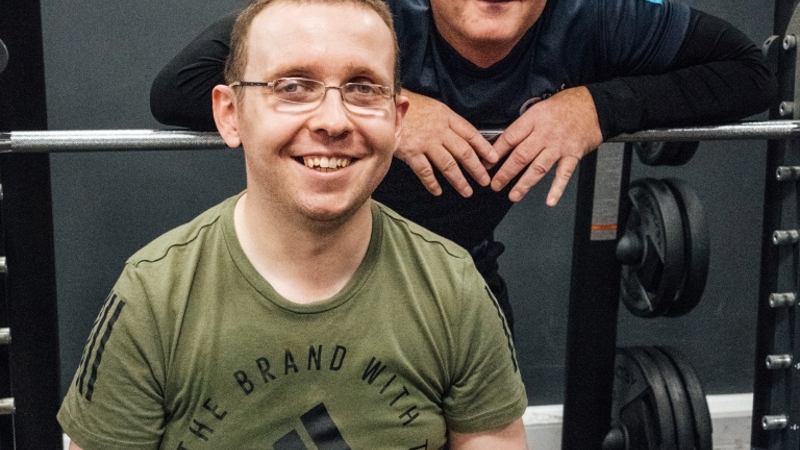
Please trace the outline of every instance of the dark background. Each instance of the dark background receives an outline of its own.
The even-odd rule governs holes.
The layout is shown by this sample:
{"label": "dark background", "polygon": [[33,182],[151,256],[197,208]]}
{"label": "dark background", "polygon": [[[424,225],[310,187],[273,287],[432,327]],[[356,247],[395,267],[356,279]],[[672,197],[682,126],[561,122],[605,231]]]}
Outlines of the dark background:
{"label": "dark background", "polygon": [[[51,154],[51,161],[62,384],[64,392],[78,364],[84,344],[95,317],[128,256],[155,237],[244,188],[243,158],[240,150]],[[649,168],[634,160],[632,179],[645,176],[682,178],[695,187],[707,213],[711,235],[711,263],[705,296],[699,306],[685,318],[641,320],[620,308],[619,345],[668,344],[683,350],[696,366],[708,394],[752,392],[752,387],[766,144],[762,141],[704,142],[692,162],[680,168]],[[215,18],[242,5],[244,0],[190,0],[121,2],[96,0],[42,1],[42,11],[48,115],[50,130],[164,128],[151,117],[148,102],[150,84],[157,72],[172,56]],[[559,206],[549,209],[544,203],[549,177],[512,211],[497,233],[508,249],[501,259],[501,270],[508,282],[515,310],[518,357],[532,405],[562,403],[565,347],[576,183],[572,182]],[[760,46],[773,30],[773,6],[754,0],[695,0],[687,4],[723,18],[737,26]]]}

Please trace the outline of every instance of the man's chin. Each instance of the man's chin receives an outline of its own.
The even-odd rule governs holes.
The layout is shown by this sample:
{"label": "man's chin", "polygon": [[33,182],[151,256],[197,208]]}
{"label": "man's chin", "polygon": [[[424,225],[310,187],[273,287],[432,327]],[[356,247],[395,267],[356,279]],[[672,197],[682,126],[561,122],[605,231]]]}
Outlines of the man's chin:
{"label": "man's chin", "polygon": [[306,205],[304,215],[310,222],[315,223],[320,227],[325,228],[336,227],[345,223],[349,220],[364,206],[364,202],[359,202],[359,204],[350,203],[338,205],[333,205],[327,203],[312,205]]}

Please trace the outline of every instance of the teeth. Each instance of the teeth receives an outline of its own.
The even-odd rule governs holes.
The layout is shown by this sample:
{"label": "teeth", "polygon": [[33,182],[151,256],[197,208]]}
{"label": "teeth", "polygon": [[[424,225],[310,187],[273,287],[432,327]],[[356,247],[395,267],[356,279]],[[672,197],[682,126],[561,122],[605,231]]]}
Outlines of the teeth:
{"label": "teeth", "polygon": [[313,169],[320,169],[324,171],[347,167],[352,160],[348,158],[332,157],[324,157],[304,157],[303,159],[306,166]]}

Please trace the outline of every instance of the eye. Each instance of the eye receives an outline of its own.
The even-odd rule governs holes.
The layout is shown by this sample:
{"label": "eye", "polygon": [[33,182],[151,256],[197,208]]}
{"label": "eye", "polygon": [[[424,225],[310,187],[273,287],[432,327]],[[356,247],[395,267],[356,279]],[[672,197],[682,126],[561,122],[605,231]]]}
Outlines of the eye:
{"label": "eye", "polygon": [[353,83],[353,89],[355,93],[362,94],[370,95],[379,94],[376,86],[370,84],[360,83]]}
{"label": "eye", "polygon": [[356,96],[367,97],[379,97],[383,95],[382,86],[368,83],[349,83],[345,85],[345,92],[350,95]]}
{"label": "eye", "polygon": [[283,79],[279,79],[274,82],[273,90],[276,95],[294,98],[302,98],[306,96],[310,96],[320,89],[321,83],[311,80],[299,78],[285,78]]}

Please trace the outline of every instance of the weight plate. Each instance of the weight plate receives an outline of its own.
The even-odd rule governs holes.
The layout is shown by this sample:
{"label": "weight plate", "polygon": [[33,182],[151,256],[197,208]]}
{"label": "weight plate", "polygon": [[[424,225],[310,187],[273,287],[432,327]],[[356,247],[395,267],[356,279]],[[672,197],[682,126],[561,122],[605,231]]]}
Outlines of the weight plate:
{"label": "weight plate", "polygon": [[698,196],[688,183],[679,179],[672,178],[664,180],[674,193],[682,217],[685,255],[684,274],[680,289],[672,305],[664,315],[671,317],[676,317],[684,315],[691,311],[699,302],[702,297],[706,285],[709,266],[710,247],[708,227],[703,207]]}
{"label": "weight plate", "polygon": [[696,450],[713,450],[713,428],[705,394],[694,367],[684,355],[674,348],[658,346],[658,348],[665,353],[675,366],[681,376],[690,403],[694,425],[695,435]]}
{"label": "weight plate", "polygon": [[623,236],[617,244],[617,257],[623,264],[621,270],[621,299],[630,312],[640,317],[655,317],[663,315],[670,309],[683,279],[684,261],[684,247],[683,226],[679,206],[671,189],[663,181],[647,178],[631,182],[628,192],[631,206],[625,225]]}
{"label": "weight plate", "polygon": [[683,165],[689,161],[695,154],[699,146],[699,141],[685,141],[677,142],[672,141],[668,142],[633,142],[633,148],[642,163],[652,166],[678,166]]}
{"label": "weight plate", "polygon": [[676,443],[676,450],[695,450],[694,426],[691,409],[686,391],[681,377],[676,368],[666,354],[657,348],[651,347],[642,347],[658,368],[664,381],[669,397],[673,415],[675,427]]}
{"label": "weight plate", "polygon": [[663,380],[657,368],[641,349],[631,348],[618,348],[615,360],[615,372],[612,405],[612,425],[623,429],[627,440],[625,448],[634,449],[649,449],[674,450],[676,443],[675,431],[672,411],[668,394]]}

